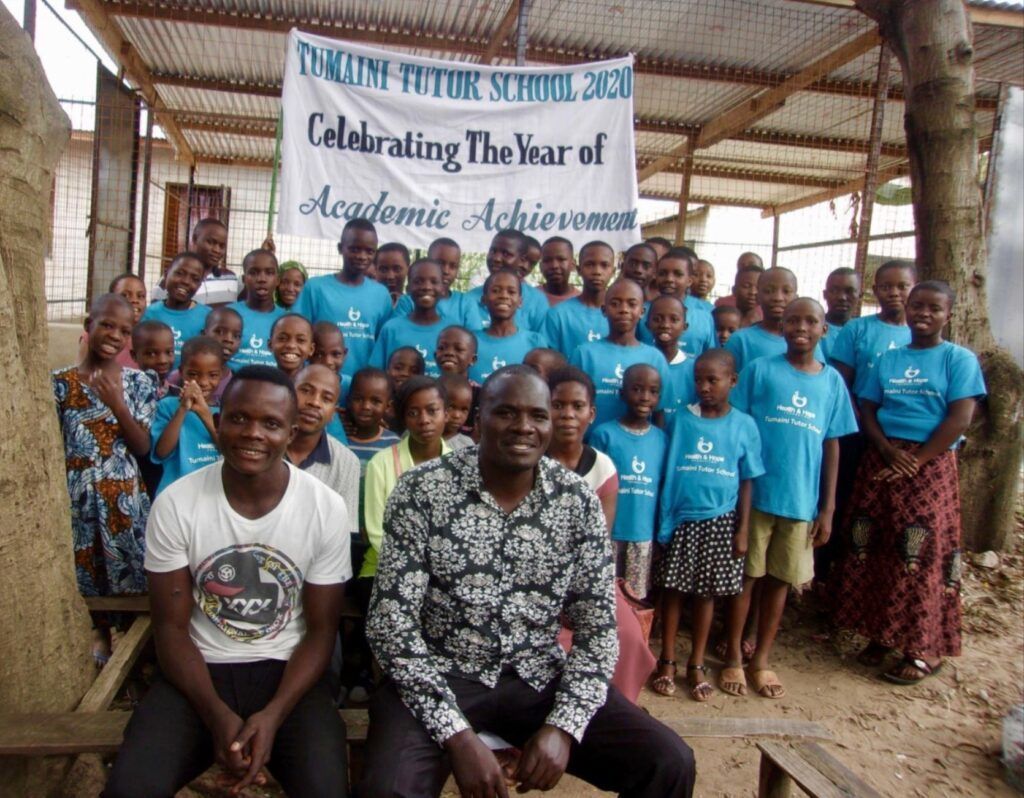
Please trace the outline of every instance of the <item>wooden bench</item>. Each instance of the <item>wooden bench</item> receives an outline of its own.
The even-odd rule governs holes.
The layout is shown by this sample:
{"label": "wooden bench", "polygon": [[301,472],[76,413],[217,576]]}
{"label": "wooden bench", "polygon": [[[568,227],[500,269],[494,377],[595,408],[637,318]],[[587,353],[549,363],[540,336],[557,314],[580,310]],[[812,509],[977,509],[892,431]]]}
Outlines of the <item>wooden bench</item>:
{"label": "wooden bench", "polygon": [[861,779],[819,745],[812,742],[799,742],[792,745],[769,741],[756,744],[761,753],[758,798],[789,798],[794,784],[813,798],[880,798],[881,794]]}

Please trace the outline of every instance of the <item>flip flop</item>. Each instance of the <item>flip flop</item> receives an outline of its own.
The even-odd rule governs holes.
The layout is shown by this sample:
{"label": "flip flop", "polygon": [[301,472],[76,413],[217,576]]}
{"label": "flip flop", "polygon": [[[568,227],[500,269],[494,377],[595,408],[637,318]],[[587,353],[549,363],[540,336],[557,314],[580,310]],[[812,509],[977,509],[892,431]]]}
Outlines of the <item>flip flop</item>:
{"label": "flip flop", "polygon": [[672,670],[672,675],[660,675],[654,678],[651,683],[651,688],[656,694],[668,697],[674,695],[676,688],[675,682],[676,666],[676,662],[672,660],[659,659],[657,665],[659,669],[664,666],[670,666]]}
{"label": "flip flop", "polygon": [[723,668],[720,672],[718,683],[719,689],[727,694],[738,697],[744,697],[747,693],[746,687],[747,685],[746,675],[742,667],[736,666]]}
{"label": "flip flop", "polygon": [[[756,691],[761,697],[774,700],[784,697],[786,693],[785,689],[775,673],[770,670],[765,669],[763,670],[751,670],[750,673],[751,680]],[[772,687],[780,688],[777,693],[773,693],[768,689]]]}
{"label": "flip flop", "polygon": [[701,674],[700,680],[695,683],[690,682],[690,697],[695,701],[702,703],[706,702],[710,699],[714,692],[712,685],[706,679],[707,668],[704,664],[687,666],[687,677],[689,682],[689,672],[696,671]]}
{"label": "flip flop", "polygon": [[892,649],[879,643],[871,642],[856,655],[856,661],[865,667],[874,668],[881,666],[892,650]]}
{"label": "flip flop", "polygon": [[[941,672],[943,668],[944,662],[940,661],[937,665],[931,666],[924,660],[920,658],[905,657],[891,669],[882,673],[882,678],[894,684],[904,686],[911,686],[919,683],[924,680]],[[907,679],[899,674],[907,667],[911,667],[922,673],[918,678]]]}
{"label": "flip flop", "polygon": [[[755,644],[744,638],[741,642],[741,655],[743,666],[747,665],[754,655],[756,649]],[[714,651],[716,655],[721,661],[726,662],[728,651],[728,644],[726,640],[720,640],[715,647]]]}

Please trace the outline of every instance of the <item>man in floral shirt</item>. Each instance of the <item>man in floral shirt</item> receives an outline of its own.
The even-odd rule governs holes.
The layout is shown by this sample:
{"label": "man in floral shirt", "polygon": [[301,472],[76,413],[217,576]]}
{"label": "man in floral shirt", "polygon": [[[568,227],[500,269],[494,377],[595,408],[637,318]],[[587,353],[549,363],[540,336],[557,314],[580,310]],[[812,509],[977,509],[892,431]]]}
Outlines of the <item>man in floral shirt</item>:
{"label": "man in floral shirt", "polygon": [[[372,698],[363,796],[438,796],[450,771],[464,796],[508,796],[507,787],[498,761],[477,735],[477,730],[494,733],[523,749],[513,780],[523,789],[552,789],[566,770],[603,789],[653,798],[691,795],[694,781],[694,754],[673,732],[628,701],[609,682],[617,657],[612,565],[608,535],[598,499],[580,478],[543,455],[551,435],[550,396],[544,381],[527,366],[511,366],[496,371],[483,386],[480,399],[480,444],[426,463],[403,476],[389,499],[385,516],[385,539],[367,623],[367,636],[388,681]],[[556,640],[563,615],[574,630],[573,647],[566,657]]]}

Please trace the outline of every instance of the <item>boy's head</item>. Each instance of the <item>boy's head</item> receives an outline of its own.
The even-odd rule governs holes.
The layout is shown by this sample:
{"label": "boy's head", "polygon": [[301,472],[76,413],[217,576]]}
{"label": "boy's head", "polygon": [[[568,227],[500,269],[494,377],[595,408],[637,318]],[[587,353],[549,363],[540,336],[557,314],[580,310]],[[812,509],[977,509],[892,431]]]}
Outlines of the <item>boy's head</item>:
{"label": "boy's head", "polygon": [[738,267],[733,286],[732,293],[736,303],[736,307],[744,314],[748,313],[758,307],[758,281],[764,270],[759,264],[748,263]]}
{"label": "boy's head", "polygon": [[182,383],[193,382],[197,383],[204,397],[208,401],[222,378],[225,366],[222,358],[221,343],[211,336],[201,335],[187,340],[181,349],[180,372]]}
{"label": "boy's head", "polygon": [[813,351],[827,329],[824,308],[815,300],[808,297],[800,297],[790,302],[784,310],[783,323],[783,332],[789,354],[803,354]]}
{"label": "boy's head", "polygon": [[457,242],[450,238],[442,237],[432,242],[428,249],[427,254],[429,258],[439,263],[442,270],[442,277],[446,291],[450,289],[459,272],[461,261],[461,250]]}
{"label": "boy's head", "polygon": [[340,382],[337,373],[326,366],[318,364],[311,364],[301,368],[296,375],[294,381],[297,398],[297,424],[300,432],[311,435],[322,432],[334,416],[340,392]]}
{"label": "boy's head", "polygon": [[487,310],[491,317],[492,321],[503,321],[513,318],[522,303],[521,287],[521,279],[517,271],[506,268],[499,268],[490,273],[483,286],[482,303]]}
{"label": "boy's head", "polygon": [[719,347],[724,347],[729,338],[742,326],[743,312],[737,307],[727,306],[716,306],[712,311],[712,316],[714,323],[717,342]]}
{"label": "boy's head", "polygon": [[309,362],[325,366],[338,374],[343,365],[348,352],[342,331],[332,322],[320,321],[313,325],[313,353]]}
{"label": "boy's head", "polygon": [[755,253],[751,252],[743,252],[737,259],[736,267],[738,272],[747,268],[756,267],[763,272],[764,269],[763,261],[761,257]]}
{"label": "boy's head", "polygon": [[880,265],[874,275],[873,292],[883,312],[894,314],[902,313],[916,279],[916,270],[913,262],[905,260],[890,260]]}
{"label": "boy's head", "polygon": [[698,357],[694,369],[695,386],[698,399],[702,408],[719,408],[728,402],[731,389],[736,385],[737,377],[734,356],[728,350],[716,348],[707,350]]}
{"label": "boy's head", "polygon": [[344,228],[338,246],[338,250],[343,259],[343,273],[350,279],[360,277],[366,274],[373,265],[378,241],[374,225],[366,219],[357,218],[349,221]]}
{"label": "boy's head", "polygon": [[409,285],[408,290],[416,309],[428,311],[436,308],[437,303],[444,295],[444,286],[441,267],[436,261],[426,258],[418,260],[410,266],[408,274]]}
{"label": "boy's head", "polygon": [[797,296],[798,289],[796,276],[790,270],[783,267],[774,267],[765,271],[759,276],[757,289],[758,295],[758,303],[761,308],[764,319],[778,322],[782,320],[787,307]]}
{"label": "boy's head", "polygon": [[593,297],[598,296],[605,291],[615,272],[615,253],[611,246],[602,241],[593,241],[586,244],[580,249],[577,270],[582,280],[584,294]]}
{"label": "boy's head", "polygon": [[676,296],[669,294],[665,294],[652,301],[647,320],[647,326],[653,337],[656,347],[662,350],[671,350],[678,346],[678,342],[687,328],[686,315],[686,309],[682,301]]}
{"label": "boy's head", "polygon": [[580,442],[596,415],[596,391],[592,378],[580,369],[572,366],[563,366],[552,371],[546,380],[551,394],[552,414],[552,442],[571,444]]}
{"label": "boy's head", "polygon": [[290,376],[297,372],[313,354],[313,329],[311,323],[303,316],[292,312],[277,318],[271,329],[270,349],[279,368]]}
{"label": "boy's head", "polygon": [[133,322],[133,309],[129,302],[117,293],[106,293],[95,298],[91,303],[89,313],[84,326],[89,335],[89,351],[97,360],[107,360],[117,357],[131,337]]}
{"label": "boy's head", "polygon": [[907,321],[914,338],[940,336],[948,320],[956,301],[956,293],[947,282],[936,280],[929,280],[916,284],[910,292],[907,301]]}
{"label": "boy's head", "polygon": [[147,293],[145,284],[137,275],[126,273],[114,278],[111,282],[108,291],[121,296],[127,300],[133,309],[133,323],[137,324],[146,307]]}
{"label": "boy's head", "polygon": [[654,276],[655,265],[657,261],[657,251],[647,243],[638,243],[630,247],[625,253],[622,264],[621,275],[637,283],[645,291]]}
{"label": "boy's head", "polygon": [[[231,308],[222,306],[213,308],[207,316],[204,325],[203,333],[219,341],[221,345],[223,359],[226,364],[238,351],[243,333],[243,321],[239,313]],[[260,341],[259,346],[264,342]]]}
{"label": "boy's head", "polygon": [[170,264],[165,275],[164,284],[167,297],[164,303],[177,308],[185,308],[189,306],[202,283],[204,276],[204,266],[199,256],[193,252],[185,252],[177,254]]}
{"label": "boy's head", "polygon": [[205,271],[219,271],[225,259],[228,233],[226,225],[218,219],[212,218],[207,218],[199,221],[193,229],[191,235],[191,248],[199,257]]}
{"label": "boy's head", "polygon": [[261,304],[274,304],[274,294],[277,289],[279,281],[278,273],[279,265],[275,254],[269,250],[260,248],[249,252],[243,260],[243,281],[248,298],[257,300]]}
{"label": "boy's head", "polygon": [[531,236],[525,236],[526,242],[525,264],[520,270],[520,277],[524,279],[535,269],[542,256],[542,248],[540,242],[535,238]]}
{"label": "boy's head", "polygon": [[674,296],[682,299],[685,295],[691,284],[689,268],[689,259],[680,254],[675,250],[670,250],[657,264],[654,278],[656,287],[660,294]]}
{"label": "boy's head", "polygon": [[716,276],[714,266],[708,261],[699,259],[691,269],[691,274],[690,293],[695,297],[706,300],[715,286],[715,278]]}
{"label": "boy's head", "polygon": [[627,406],[627,415],[631,415],[635,419],[648,419],[657,407],[661,392],[661,379],[658,370],[648,364],[638,363],[627,368],[623,376],[623,382],[620,391],[620,397]]}
{"label": "boy's head", "polygon": [[860,295],[859,279],[855,270],[848,267],[842,267],[834,270],[828,275],[823,293],[829,315],[843,323],[849,319]]}
{"label": "boy's head", "polygon": [[561,352],[549,348],[540,347],[530,350],[524,357],[523,364],[532,368],[546,381],[553,372],[567,365],[567,360]]}
{"label": "boy's head", "polygon": [[290,308],[297,300],[308,278],[305,267],[297,261],[291,260],[280,264],[279,271],[279,279],[277,291],[277,301],[283,308]]}
{"label": "boy's head", "polygon": [[603,312],[608,320],[611,333],[620,335],[634,331],[644,312],[644,296],[642,287],[636,281],[626,278],[619,278],[608,288],[603,305]]}
{"label": "boy's head", "polygon": [[359,370],[353,375],[346,403],[347,415],[359,434],[366,436],[375,435],[383,426],[383,420],[391,404],[393,391],[391,379],[385,370],[368,367]]}
{"label": "boy's head", "polygon": [[425,372],[425,362],[423,357],[415,347],[409,346],[402,346],[393,351],[388,359],[386,371],[392,382],[396,391],[409,379],[414,376],[423,376]]}
{"label": "boy's head", "polygon": [[655,251],[657,259],[658,261],[667,254],[672,247],[672,243],[667,238],[656,236],[645,239],[645,243],[651,246]]}
{"label": "boy's head", "polygon": [[400,430],[407,432],[412,439],[421,444],[429,444],[440,440],[444,434],[447,398],[444,386],[434,379],[420,375],[413,375],[396,388],[394,401],[395,419]]}
{"label": "boy's head", "polygon": [[435,360],[442,373],[466,376],[470,367],[477,361],[477,340],[475,335],[465,327],[453,325],[444,328],[438,336],[435,354]]}
{"label": "boy's head", "polygon": [[564,237],[556,236],[547,239],[541,248],[540,270],[550,291],[557,294],[565,293],[568,289],[571,275],[575,266],[573,248],[572,243]]}
{"label": "boy's head", "polygon": [[132,331],[131,356],[141,370],[152,370],[157,374],[162,384],[172,369],[174,361],[174,342],[173,331],[165,323],[154,320],[145,320],[136,325]]}
{"label": "boy's head", "polygon": [[449,438],[458,433],[465,425],[472,411],[473,397],[472,387],[466,378],[457,374],[443,374],[438,381],[443,387],[446,393],[446,407],[447,417],[444,434],[445,438]]}
{"label": "boy's head", "polygon": [[377,251],[374,259],[375,271],[375,279],[386,287],[393,298],[401,295],[405,290],[405,286],[410,266],[410,254],[408,248],[400,243],[392,242],[381,245]]}
{"label": "boy's head", "polygon": [[498,232],[493,238],[486,256],[487,271],[492,272],[502,267],[508,267],[519,273],[526,267],[527,247],[526,237],[520,231],[512,229],[506,229]]}

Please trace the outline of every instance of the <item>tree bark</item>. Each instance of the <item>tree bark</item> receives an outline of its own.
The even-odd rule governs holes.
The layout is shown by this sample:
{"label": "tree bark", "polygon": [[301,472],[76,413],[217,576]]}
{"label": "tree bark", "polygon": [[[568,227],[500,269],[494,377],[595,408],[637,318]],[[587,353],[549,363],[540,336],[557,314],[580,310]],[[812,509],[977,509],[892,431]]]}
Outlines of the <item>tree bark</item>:
{"label": "tree bark", "polygon": [[[4,519],[0,525],[0,568],[4,585],[0,600],[0,707],[7,712],[72,711],[94,677],[90,654],[90,620],[78,591],[73,565],[69,508],[63,452],[46,365],[47,333],[44,287],[44,256],[50,216],[50,195],[55,165],[69,137],[69,123],[53,94],[30,41],[7,10],[0,7],[0,213],[0,499]],[[67,760],[17,759],[0,757],[0,793],[43,797],[54,792]]]}
{"label": "tree bark", "polygon": [[974,118],[973,35],[964,0],[856,0],[857,8],[878,23],[882,36],[902,66],[905,97],[905,126],[911,176],[919,279],[945,280],[957,291],[958,299],[950,324],[951,339],[979,353],[990,399],[980,404],[960,458],[960,473],[964,546],[976,550],[1005,547],[1013,529],[1021,456],[1021,408],[1024,397],[1024,375],[1006,351],[997,347],[990,326],[986,291],[987,264],[982,193],[978,181],[978,149]]}

